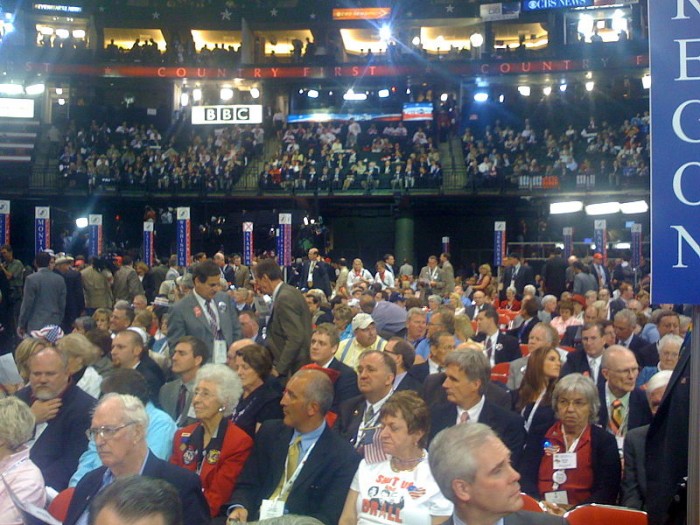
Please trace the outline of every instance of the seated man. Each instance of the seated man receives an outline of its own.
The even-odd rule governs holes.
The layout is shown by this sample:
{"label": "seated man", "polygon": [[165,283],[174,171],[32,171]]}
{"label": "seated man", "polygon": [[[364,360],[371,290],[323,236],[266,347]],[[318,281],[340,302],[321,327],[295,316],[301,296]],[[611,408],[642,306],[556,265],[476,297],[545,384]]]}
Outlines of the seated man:
{"label": "seated man", "polygon": [[30,458],[42,472],[46,486],[58,492],[66,488],[70,478],[77,468],[80,455],[87,449],[87,440],[85,433],[90,424],[90,414],[95,402],[94,398],[80,389],[70,381],[67,355],[50,346],[41,350],[29,358],[28,365],[30,373],[29,385],[18,392],[17,397],[29,405],[36,419],[36,425]]}
{"label": "seated man", "polygon": [[350,445],[325,424],[325,415],[332,403],[333,389],[330,379],[320,370],[301,370],[293,375],[287,384],[283,400],[284,420],[265,421],[256,435],[254,448],[239,478],[232,497],[228,523],[253,519],[277,518],[287,513],[311,516],[328,525],[336,525],[342,510],[342,504],[360,460]]}
{"label": "seated man", "polygon": [[359,395],[359,391],[357,385],[357,375],[354,370],[338,360],[334,357],[339,345],[339,338],[337,329],[332,323],[322,323],[313,332],[311,338],[310,357],[312,362],[321,367],[335,370],[339,374],[337,379],[334,384],[334,396],[333,400],[332,411],[337,413],[339,405],[346,400]]}
{"label": "seated man", "polygon": [[366,313],[357,313],[352,321],[352,328],[354,337],[340,341],[339,349],[336,353],[336,358],[350,367],[354,369],[357,365],[360,355],[365,352],[371,350],[382,350],[387,341],[378,336],[376,325],[371,315]]}
{"label": "seated man", "polygon": [[106,394],[99,402],[92,417],[92,425],[88,432],[90,439],[95,441],[103,466],[88,473],[76,486],[67,514],[64,525],[84,524],[91,517],[88,505],[91,499],[116,480],[138,475],[164,480],[176,487],[183,506],[185,523],[196,525],[208,525],[210,521],[209,507],[203,495],[199,476],[186,470],[159,459],[151,453],[147,446],[146,435],[149,419],[144,407],[140,400],[132,395]]}

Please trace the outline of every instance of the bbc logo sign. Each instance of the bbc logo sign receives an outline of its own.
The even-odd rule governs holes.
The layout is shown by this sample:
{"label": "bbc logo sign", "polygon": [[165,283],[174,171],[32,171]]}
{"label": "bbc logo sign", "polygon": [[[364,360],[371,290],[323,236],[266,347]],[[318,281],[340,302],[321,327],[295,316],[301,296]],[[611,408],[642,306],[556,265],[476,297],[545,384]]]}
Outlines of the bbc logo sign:
{"label": "bbc logo sign", "polygon": [[216,106],[192,106],[192,125],[219,124],[255,124],[262,123],[262,105],[220,105]]}

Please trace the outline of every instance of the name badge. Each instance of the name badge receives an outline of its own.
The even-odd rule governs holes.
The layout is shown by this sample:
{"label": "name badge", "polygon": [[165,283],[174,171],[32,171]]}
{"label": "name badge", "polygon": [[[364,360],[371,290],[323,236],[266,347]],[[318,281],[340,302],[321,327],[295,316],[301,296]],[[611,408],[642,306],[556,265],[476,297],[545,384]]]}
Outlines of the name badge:
{"label": "name badge", "polygon": [[549,503],[560,505],[569,505],[568,498],[566,491],[554,491],[545,493],[545,500]]}
{"label": "name badge", "polygon": [[225,364],[227,359],[227,353],[226,342],[223,340],[215,340],[213,347],[213,362],[216,364]]}
{"label": "name badge", "polygon": [[284,510],[285,502],[280,500],[276,500],[264,499],[262,502],[259,513],[259,519],[262,520],[282,517],[284,514]]}
{"label": "name badge", "polygon": [[577,468],[577,458],[576,453],[556,453],[553,457],[553,466],[555,470],[573,469]]}

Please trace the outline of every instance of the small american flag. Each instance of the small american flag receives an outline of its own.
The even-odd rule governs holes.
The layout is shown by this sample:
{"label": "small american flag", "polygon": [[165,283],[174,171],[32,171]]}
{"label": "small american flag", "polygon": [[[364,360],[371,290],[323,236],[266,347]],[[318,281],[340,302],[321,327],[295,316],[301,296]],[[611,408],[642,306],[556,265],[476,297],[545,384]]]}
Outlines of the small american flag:
{"label": "small american flag", "polygon": [[381,427],[375,427],[377,428],[368,429],[363,441],[369,441],[371,436],[371,441],[363,445],[362,450],[365,459],[368,464],[374,464],[382,462],[388,459],[388,456],[383,451],[380,440]]}
{"label": "small american flag", "polygon": [[411,498],[416,499],[420,498],[426,494],[426,489],[424,488],[414,486],[416,485],[412,485],[408,487],[408,492]]}

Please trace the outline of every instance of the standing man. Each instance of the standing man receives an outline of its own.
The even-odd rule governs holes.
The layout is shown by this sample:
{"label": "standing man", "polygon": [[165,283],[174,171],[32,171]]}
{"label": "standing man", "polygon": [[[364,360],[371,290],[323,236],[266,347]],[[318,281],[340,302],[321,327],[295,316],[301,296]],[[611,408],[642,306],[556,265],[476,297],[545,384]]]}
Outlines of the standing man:
{"label": "standing man", "polygon": [[451,256],[448,252],[443,252],[440,256],[440,267],[444,273],[445,283],[445,287],[442,294],[448,294],[453,292],[455,287],[455,280],[454,269],[450,261]]}
{"label": "standing man", "polygon": [[112,309],[114,303],[111,285],[112,275],[104,260],[97,257],[91,257],[89,265],[81,271],[81,278],[85,300],[86,313],[91,314],[97,309],[100,308]]}
{"label": "standing man", "polygon": [[65,333],[70,333],[73,328],[73,323],[77,317],[81,315],[85,308],[85,299],[82,285],[81,274],[71,268],[74,258],[64,255],[57,258],[55,263],[54,272],[63,277],[66,285],[66,302],[64,318],[61,325]]}
{"label": "standing man", "polygon": [[41,350],[29,358],[29,385],[18,392],[17,397],[26,403],[31,409],[36,419],[36,424],[30,458],[41,471],[47,487],[50,487],[59,492],[67,487],[71,476],[77,467],[80,456],[87,448],[87,440],[85,433],[90,424],[90,414],[95,402],[94,398],[83,391],[70,381],[67,355],[50,346]]}
{"label": "standing man", "polygon": [[173,306],[171,310],[168,326],[169,347],[174,348],[180,338],[185,335],[193,336],[203,341],[209,350],[213,363],[222,364],[226,362],[227,349],[235,341],[241,338],[241,329],[236,309],[228,294],[220,290],[221,284],[220,269],[214,262],[206,260],[194,266],[193,271],[194,290]]}
{"label": "standing man", "polygon": [[561,294],[566,290],[566,272],[568,265],[561,255],[562,251],[561,248],[554,248],[551,253],[548,259],[545,263],[542,270],[542,277],[544,289],[547,294],[552,295],[557,299],[561,298]]}
{"label": "standing man", "polygon": [[434,294],[441,295],[445,289],[446,284],[445,279],[445,274],[443,270],[438,267],[438,258],[432,254],[428,259],[427,265],[421,269],[418,280],[418,288],[422,291],[421,296],[422,298],[426,298],[430,295]]}
{"label": "standing man", "polygon": [[242,259],[240,254],[234,254],[232,257],[232,262],[229,266],[233,272],[234,277],[232,283],[237,288],[250,288],[250,270],[248,266],[242,264]]}
{"label": "standing man", "polygon": [[395,258],[393,254],[388,253],[384,255],[383,260],[385,264],[387,270],[392,273],[397,281],[398,281],[397,269],[395,267],[396,261],[395,263]]}
{"label": "standing man", "polygon": [[171,367],[172,373],[179,377],[161,386],[159,393],[159,400],[161,408],[170,415],[179,427],[183,427],[195,422],[194,414],[190,414],[190,409],[197,372],[209,359],[209,351],[204,342],[192,336],[183,336],[176,345],[172,354],[172,363]]}
{"label": "standing man", "polygon": [[19,315],[18,330],[22,336],[26,333],[43,328],[48,325],[61,325],[64,317],[66,301],[66,285],[64,279],[50,270],[51,255],[46,252],[41,252],[36,255],[35,262],[38,271],[28,276],[24,285],[23,298]]}
{"label": "standing man", "polygon": [[303,264],[299,286],[303,290],[309,290],[315,288],[322,290],[328,299],[331,293],[331,288],[329,276],[329,269],[327,264],[321,259],[318,248],[311,248],[308,252],[308,260]]}
{"label": "standing man", "polygon": [[267,325],[265,345],[271,352],[273,357],[273,375],[288,378],[304,365],[309,363],[309,351],[311,335],[311,314],[306,304],[303,294],[297,289],[283,282],[283,274],[275,259],[264,259],[255,266],[255,277],[258,288],[262,293],[272,296],[272,310]]}
{"label": "standing man", "polygon": [[514,287],[519,298],[522,297],[525,286],[529,284],[535,285],[535,279],[534,270],[529,266],[522,263],[520,257],[517,253],[511,253],[507,260],[508,266],[504,272],[503,285],[504,294],[507,288],[511,286]]}
{"label": "standing man", "polygon": [[349,272],[350,271],[347,265],[347,261],[344,257],[337,260],[337,273],[335,285],[335,295],[342,295],[344,296],[349,295],[350,290],[346,288]]}
{"label": "standing man", "polygon": [[0,253],[3,263],[0,267],[5,275],[9,283],[10,292],[9,303],[13,313],[14,326],[18,320],[20,306],[22,301],[22,297],[24,282],[24,264],[19,260],[14,258],[13,250],[11,245],[5,244],[0,249]]}
{"label": "standing man", "polygon": [[333,389],[330,379],[320,370],[302,370],[293,375],[287,384],[281,403],[285,419],[265,421],[256,435],[253,450],[244,467],[231,498],[231,505],[227,523],[246,522],[250,519],[278,518],[287,513],[313,517],[327,525],[337,525],[342,509],[342,504],[360,460],[350,445],[326,425],[325,416],[332,403]]}
{"label": "standing man", "polygon": [[520,511],[523,505],[519,482],[520,476],[511,464],[511,454],[507,447],[491,428],[482,423],[457,425],[446,430],[434,439],[429,450],[430,469],[443,495],[454,503],[454,515],[445,525],[479,524],[484,525],[567,525],[563,518],[540,512]]}
{"label": "standing man", "polygon": [[129,256],[125,254],[122,258],[122,264],[119,269],[115,272],[113,286],[112,284],[114,300],[126,300],[130,305],[133,301],[135,295],[141,294],[145,295],[145,291],[133,266],[133,259]]}

